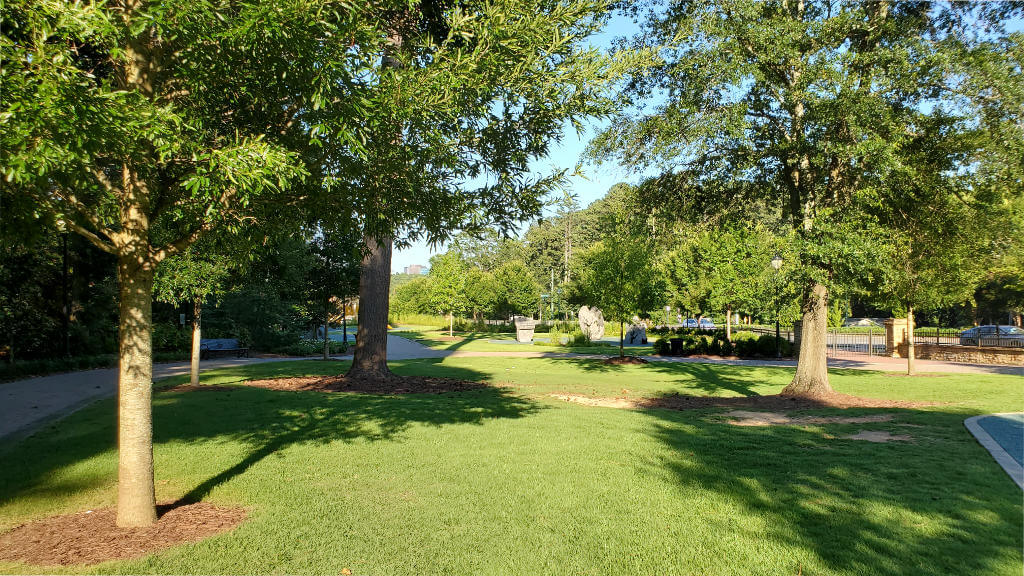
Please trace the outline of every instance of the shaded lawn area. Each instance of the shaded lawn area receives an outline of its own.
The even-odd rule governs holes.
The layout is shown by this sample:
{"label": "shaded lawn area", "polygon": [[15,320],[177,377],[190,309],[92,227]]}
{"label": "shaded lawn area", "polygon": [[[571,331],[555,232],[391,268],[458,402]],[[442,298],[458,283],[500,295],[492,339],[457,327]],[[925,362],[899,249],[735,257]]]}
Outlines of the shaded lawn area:
{"label": "shaded lawn area", "polygon": [[[515,333],[465,332],[454,331],[455,341],[448,339],[448,331],[421,327],[417,329],[404,329],[392,331],[393,334],[414,340],[426,346],[437,350],[493,352],[538,352],[618,355],[618,341],[600,341],[587,346],[552,346],[545,342],[519,343],[515,341]],[[643,346],[625,346],[625,355],[653,355],[653,345]],[[535,340],[539,339],[548,340],[548,333],[535,333]],[[505,343],[491,342],[497,340]]]}
{"label": "shaded lawn area", "polygon": [[[833,384],[840,393],[951,403],[920,409],[813,410],[822,414],[893,413],[892,422],[765,427],[734,427],[715,409],[682,412],[585,407],[549,398],[552,391],[596,396],[685,394],[742,395],[778,393],[792,370],[692,364],[658,364],[612,367],[595,361],[497,358],[451,358],[394,363],[395,372],[483,380],[508,386],[439,395],[378,396],[277,391],[239,386],[224,390],[158,393],[154,405],[158,500],[188,498],[247,506],[251,517],[236,531],[136,560],[69,569],[0,565],[3,572],[228,573],[337,573],[348,567],[355,574],[457,573],[660,574],[1019,574],[1022,558],[1021,492],[962,426],[962,419],[975,413],[1023,410],[1019,377],[973,375],[906,377],[855,371],[833,372]],[[0,530],[35,517],[114,505],[115,496],[114,401],[105,399],[0,454]],[[251,378],[339,373],[346,362],[297,361],[234,367],[204,376],[204,383],[229,385]],[[884,430],[912,436],[912,442],[875,444],[842,438],[862,430]]]}

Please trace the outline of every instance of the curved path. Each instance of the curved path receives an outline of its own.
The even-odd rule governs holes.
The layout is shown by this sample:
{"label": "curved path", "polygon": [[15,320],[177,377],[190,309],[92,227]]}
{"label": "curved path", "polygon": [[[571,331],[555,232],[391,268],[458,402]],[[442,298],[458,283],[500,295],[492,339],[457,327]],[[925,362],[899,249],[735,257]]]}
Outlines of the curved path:
{"label": "curved path", "polygon": [[983,447],[987,449],[1001,466],[1020,488],[1024,489],[1024,413],[1002,413],[971,417],[965,420],[965,425]]}
{"label": "curved path", "polygon": [[[30,433],[43,423],[68,414],[98,399],[114,395],[116,389],[117,369],[101,369],[79,372],[57,374],[0,384],[0,441],[9,442]],[[473,357],[566,358],[602,359],[605,355],[516,350],[491,352],[435,350],[409,339],[393,334],[388,334],[388,356],[390,360],[404,360],[422,358]],[[917,361],[920,372],[990,373],[1024,375],[1024,367],[968,365],[929,361]],[[884,371],[905,371],[905,360],[866,356],[862,358],[829,359],[829,366],[833,368]],[[796,362],[789,360],[738,360],[645,356],[647,360],[654,362],[699,363],[751,366],[794,367]],[[203,371],[222,367],[267,362],[295,360],[299,358],[248,358],[204,361],[202,367]],[[154,365],[154,380],[188,373],[190,365],[186,362]]]}

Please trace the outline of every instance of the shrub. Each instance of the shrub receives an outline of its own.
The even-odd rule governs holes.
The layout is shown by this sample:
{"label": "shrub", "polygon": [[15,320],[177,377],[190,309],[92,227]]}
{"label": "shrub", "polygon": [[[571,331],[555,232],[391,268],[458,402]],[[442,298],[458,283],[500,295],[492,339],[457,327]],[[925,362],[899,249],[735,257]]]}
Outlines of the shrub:
{"label": "shrub", "polygon": [[577,329],[571,333],[569,341],[569,346],[589,346],[594,345],[589,335]]}
{"label": "shrub", "polygon": [[653,343],[654,354],[659,355],[670,355],[671,351],[671,343],[666,337],[662,337]]}
{"label": "shrub", "polygon": [[187,351],[191,349],[192,331],[169,323],[153,323],[152,342],[153,350],[159,352],[168,352]]}
{"label": "shrub", "polygon": [[[274,349],[272,352],[294,356],[311,356],[322,355],[323,351],[323,340],[311,340],[305,339],[286,346]],[[350,343],[344,342],[330,341],[330,354],[340,354],[346,352]]]}
{"label": "shrub", "polygon": [[[762,334],[757,342],[757,346],[759,354],[764,357],[774,357],[776,354],[776,339],[774,335]],[[792,353],[792,343],[784,339],[779,341],[779,346],[782,356],[790,356]]]}
{"label": "shrub", "polygon": [[733,334],[733,342],[734,354],[741,357],[752,357],[758,355],[758,336],[752,332],[742,331],[738,331]]}

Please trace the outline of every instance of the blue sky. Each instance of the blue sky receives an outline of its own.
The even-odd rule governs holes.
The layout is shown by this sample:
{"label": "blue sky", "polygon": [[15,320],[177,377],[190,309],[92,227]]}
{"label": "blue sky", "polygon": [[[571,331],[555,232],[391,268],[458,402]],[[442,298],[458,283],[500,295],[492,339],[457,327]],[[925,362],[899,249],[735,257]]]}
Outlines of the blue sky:
{"label": "blue sky", "polygon": [[[620,167],[613,164],[605,164],[600,167],[586,166],[581,167],[582,176],[572,176],[566,190],[576,195],[581,206],[586,206],[603,196],[611,186],[619,182],[636,183],[643,175],[629,174]],[[549,156],[534,163],[534,172],[539,173],[549,173],[562,169],[573,172],[589,140],[609,123],[605,121],[589,123],[585,132],[579,135],[567,122],[563,129],[563,139],[553,147]],[[444,244],[431,249],[425,242],[421,241],[403,250],[395,250],[392,262],[392,272],[402,272],[404,267],[413,264],[428,265],[431,256],[446,250]],[[639,31],[639,26],[630,19],[618,14],[612,17],[607,27],[590,40],[593,45],[602,48],[610,48],[613,40],[618,37],[631,36]],[[1005,23],[1008,32],[1024,32],[1024,20],[1015,18]],[[529,226],[528,222],[523,224],[521,232]],[[554,210],[546,210],[547,215]]]}

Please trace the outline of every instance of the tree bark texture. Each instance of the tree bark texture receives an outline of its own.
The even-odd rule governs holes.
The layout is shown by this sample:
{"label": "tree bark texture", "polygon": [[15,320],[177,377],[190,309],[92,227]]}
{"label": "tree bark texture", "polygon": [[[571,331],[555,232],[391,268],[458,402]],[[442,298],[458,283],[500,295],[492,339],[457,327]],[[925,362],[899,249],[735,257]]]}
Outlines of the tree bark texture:
{"label": "tree bark texture", "polygon": [[195,386],[199,385],[200,358],[201,352],[201,323],[202,303],[200,299],[194,300],[193,321],[193,328],[191,358],[191,384]]}
{"label": "tree bark texture", "polygon": [[152,318],[152,295],[155,267],[147,257],[148,240],[141,240],[144,249],[126,250],[118,257],[118,275],[120,296],[119,317],[119,344],[120,352],[118,394],[118,447],[119,459],[118,478],[117,525],[121,527],[144,527],[156,522],[152,437],[152,342],[151,338]]}
{"label": "tree bark texture", "polygon": [[781,394],[785,396],[819,397],[834,393],[828,381],[827,362],[827,302],[828,292],[827,287],[819,283],[813,283],[804,299],[798,362],[795,375],[791,383],[784,388]]}
{"label": "tree bark texture", "polygon": [[622,357],[624,356],[624,323],[620,320],[620,352],[619,356]]}
{"label": "tree bark texture", "polygon": [[726,321],[726,333],[727,341],[731,342],[732,336],[732,310],[727,308]]}
{"label": "tree bark texture", "polygon": [[387,366],[387,328],[389,309],[389,293],[392,250],[392,241],[390,237],[380,239],[365,235],[366,253],[361,262],[359,316],[357,334],[352,364],[347,376],[372,377],[389,377],[390,372]]}

